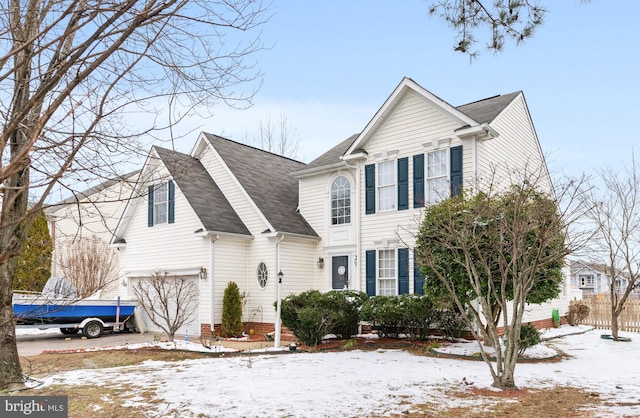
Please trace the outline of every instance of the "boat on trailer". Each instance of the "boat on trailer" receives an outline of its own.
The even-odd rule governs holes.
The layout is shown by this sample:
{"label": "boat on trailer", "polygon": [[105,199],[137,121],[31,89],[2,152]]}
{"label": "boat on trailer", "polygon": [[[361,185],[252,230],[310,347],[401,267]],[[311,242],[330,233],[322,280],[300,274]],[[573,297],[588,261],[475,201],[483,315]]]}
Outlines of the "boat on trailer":
{"label": "boat on trailer", "polygon": [[[133,301],[122,301],[119,297],[115,299],[95,299],[91,298],[79,299],[75,296],[75,291],[65,279],[57,278],[50,278],[42,293],[22,292],[16,291],[13,296],[12,304],[17,327],[59,328],[63,334],[74,334],[81,330],[86,338],[99,338],[106,327],[118,331],[131,330],[133,326],[132,320],[137,302]],[[54,284],[50,285],[53,279]]]}

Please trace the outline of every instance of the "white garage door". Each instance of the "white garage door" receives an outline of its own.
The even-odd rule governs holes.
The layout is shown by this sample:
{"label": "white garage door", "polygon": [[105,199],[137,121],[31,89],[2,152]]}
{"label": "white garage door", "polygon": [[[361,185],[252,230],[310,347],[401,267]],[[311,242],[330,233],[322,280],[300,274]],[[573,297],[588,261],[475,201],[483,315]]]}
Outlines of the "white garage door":
{"label": "white garage door", "polygon": [[[177,278],[173,276],[167,276],[162,283],[155,282],[153,286],[150,278],[131,278],[129,292],[130,296],[136,297],[136,292],[143,292],[145,300],[153,300],[156,313],[156,321],[167,327],[167,320],[162,317],[166,314],[161,313],[163,304],[167,304],[169,315],[169,320],[174,322],[177,315],[189,318],[176,332],[176,339],[181,338],[188,332],[189,337],[197,338],[200,333],[199,302],[200,298],[199,291],[199,284],[197,276],[190,276]],[[139,304],[135,312],[143,321],[148,332],[163,333],[162,329],[151,320],[150,314],[145,311],[139,298]],[[180,304],[180,309],[175,309]],[[182,313],[176,315],[177,311]]]}

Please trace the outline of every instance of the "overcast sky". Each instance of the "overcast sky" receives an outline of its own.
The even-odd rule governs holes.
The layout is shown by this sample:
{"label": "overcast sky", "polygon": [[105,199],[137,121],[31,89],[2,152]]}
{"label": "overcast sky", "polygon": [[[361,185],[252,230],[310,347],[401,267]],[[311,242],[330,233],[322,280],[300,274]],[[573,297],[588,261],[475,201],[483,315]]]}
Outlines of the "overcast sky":
{"label": "overcast sky", "polygon": [[[578,0],[546,1],[550,10],[545,23],[532,38],[520,46],[509,44],[500,55],[481,49],[481,56],[471,63],[468,56],[453,51],[454,33],[442,20],[428,15],[428,2],[423,0],[389,1],[341,1],[307,2],[274,0],[273,17],[263,28],[262,40],[269,48],[254,56],[257,65],[265,76],[252,108],[233,112],[222,106],[214,110],[214,117],[206,120],[190,118],[189,126],[238,140],[256,135],[259,123],[269,117],[276,121],[283,113],[301,138],[298,159],[309,162],[332,146],[363,128],[404,76],[411,78],[428,90],[455,106],[492,96],[523,90],[541,143],[552,172],[575,174],[608,164],[614,166],[627,159],[640,134],[633,128],[640,115],[639,47],[637,36],[640,2],[635,0],[611,1],[596,0],[584,5]],[[189,152],[197,135],[193,134],[176,144],[179,150]]]}

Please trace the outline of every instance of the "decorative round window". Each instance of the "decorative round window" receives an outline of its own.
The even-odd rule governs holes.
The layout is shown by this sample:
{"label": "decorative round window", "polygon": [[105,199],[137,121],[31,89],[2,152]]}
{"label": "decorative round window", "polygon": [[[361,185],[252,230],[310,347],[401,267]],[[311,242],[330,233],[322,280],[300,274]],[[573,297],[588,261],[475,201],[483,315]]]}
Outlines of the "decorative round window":
{"label": "decorative round window", "polygon": [[262,261],[258,266],[257,273],[257,277],[258,283],[261,288],[265,288],[267,284],[268,280],[268,270],[266,264]]}

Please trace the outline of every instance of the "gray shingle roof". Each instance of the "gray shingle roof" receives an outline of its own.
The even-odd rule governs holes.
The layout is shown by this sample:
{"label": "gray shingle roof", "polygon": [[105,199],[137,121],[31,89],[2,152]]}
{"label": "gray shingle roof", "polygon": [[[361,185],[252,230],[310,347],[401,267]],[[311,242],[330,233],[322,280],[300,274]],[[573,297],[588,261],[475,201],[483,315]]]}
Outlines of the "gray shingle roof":
{"label": "gray shingle roof", "polygon": [[[94,194],[102,191],[120,182],[129,182],[133,185],[136,181],[136,179],[141,170],[136,170],[129,173],[109,179],[85,190],[80,192],[73,192],[73,195],[61,201],[46,207],[44,212],[49,214],[54,213],[62,207],[70,204],[74,204],[88,198]],[[123,201],[130,196],[122,196]]]}
{"label": "gray shingle roof", "polygon": [[343,161],[339,158],[344,155],[344,154],[353,143],[359,134],[354,134],[348,138],[338,144],[323,154],[312,161],[303,168],[306,170],[333,164]]}
{"label": "gray shingle roof", "polygon": [[213,134],[203,133],[220,155],[234,175],[268,221],[277,230],[271,232],[282,232],[317,237],[317,233],[313,229],[297,211],[298,207],[298,181],[290,174],[305,168],[306,164],[226,139]]}
{"label": "gray shingle roof", "polygon": [[473,119],[480,124],[489,123],[495,119],[502,110],[510,103],[511,103],[520,92],[516,92],[508,94],[496,96],[459,106],[456,109],[462,112]]}
{"label": "gray shingle roof", "polygon": [[188,155],[158,147],[154,147],[159,157],[167,168],[171,176],[197,215],[207,231],[248,235],[252,235],[232,207],[222,192],[203,166],[200,161]]}

